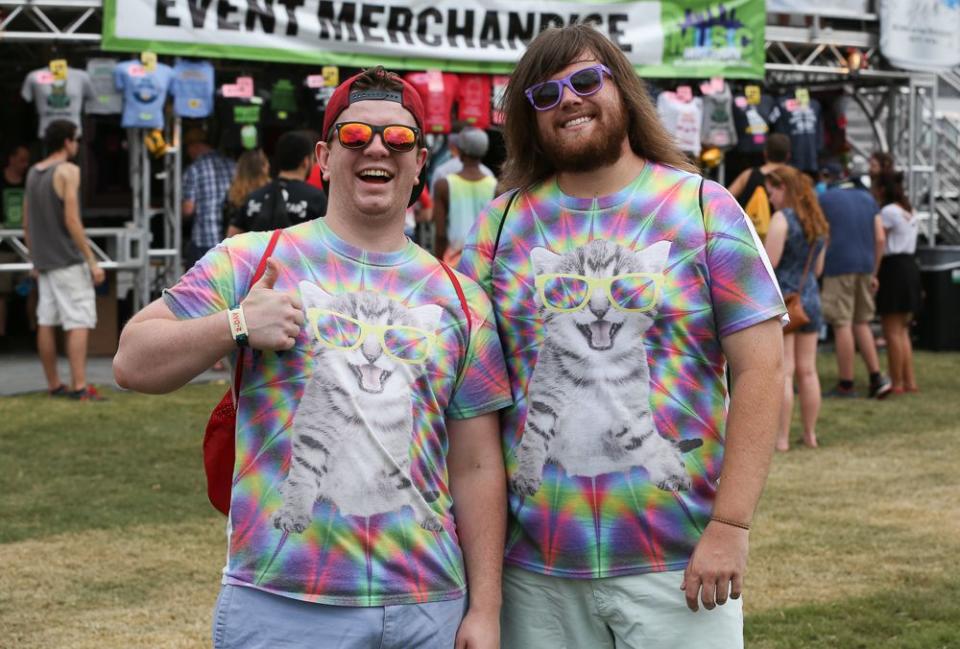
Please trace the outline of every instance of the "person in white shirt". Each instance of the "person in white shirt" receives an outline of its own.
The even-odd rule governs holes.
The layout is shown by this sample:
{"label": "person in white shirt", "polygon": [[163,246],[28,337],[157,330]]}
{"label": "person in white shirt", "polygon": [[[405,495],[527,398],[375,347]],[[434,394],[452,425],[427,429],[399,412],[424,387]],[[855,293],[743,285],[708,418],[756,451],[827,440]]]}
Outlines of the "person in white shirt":
{"label": "person in white shirt", "polygon": [[915,257],[918,232],[918,221],[904,190],[902,172],[886,171],[874,176],[871,189],[881,209],[880,216],[885,233],[885,248],[878,272],[879,287],[876,298],[876,306],[887,343],[888,363],[894,393],[917,392],[918,388],[914,373],[910,326],[914,314],[919,311],[921,304],[921,283],[919,270]]}

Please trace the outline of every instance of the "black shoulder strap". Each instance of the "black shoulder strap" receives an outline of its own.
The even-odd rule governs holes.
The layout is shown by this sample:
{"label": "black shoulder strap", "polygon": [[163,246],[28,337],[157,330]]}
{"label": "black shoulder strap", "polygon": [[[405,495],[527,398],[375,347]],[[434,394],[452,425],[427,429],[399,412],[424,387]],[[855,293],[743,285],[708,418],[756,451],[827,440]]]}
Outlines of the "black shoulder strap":
{"label": "black shoulder strap", "polygon": [[704,178],[701,176],[699,183],[698,194],[698,201],[700,209],[702,220],[704,217],[703,194],[704,182]]}
{"label": "black shoulder strap", "polygon": [[502,233],[502,231],[510,209],[515,200],[521,192],[518,188],[509,198],[505,208],[500,222],[498,228],[493,249],[492,259],[495,259]]}

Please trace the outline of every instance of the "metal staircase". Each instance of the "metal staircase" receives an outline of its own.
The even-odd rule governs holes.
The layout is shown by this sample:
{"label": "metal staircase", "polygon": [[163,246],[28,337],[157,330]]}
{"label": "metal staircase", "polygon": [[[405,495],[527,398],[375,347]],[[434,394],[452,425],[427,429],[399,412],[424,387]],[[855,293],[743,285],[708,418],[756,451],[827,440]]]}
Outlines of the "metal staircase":
{"label": "metal staircase", "polygon": [[936,170],[937,178],[937,187],[935,205],[939,238],[943,243],[960,246],[960,117],[942,114],[936,118],[937,142],[938,146]]}

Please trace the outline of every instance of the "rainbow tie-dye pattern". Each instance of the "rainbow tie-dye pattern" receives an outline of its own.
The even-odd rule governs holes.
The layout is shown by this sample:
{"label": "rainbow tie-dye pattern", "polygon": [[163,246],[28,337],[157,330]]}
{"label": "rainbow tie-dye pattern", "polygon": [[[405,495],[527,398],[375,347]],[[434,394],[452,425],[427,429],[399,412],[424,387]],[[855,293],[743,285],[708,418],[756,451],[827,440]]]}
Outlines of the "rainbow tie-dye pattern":
{"label": "rainbow tie-dye pattern", "polygon": [[[649,401],[657,434],[669,440],[702,440],[702,445],[682,455],[693,486],[688,491],[657,488],[642,467],[592,476],[570,475],[555,461],[543,467],[542,482],[531,496],[510,492],[511,521],[505,562],[544,574],[576,578],[596,578],[684,568],[710,516],[722,462],[728,397],[720,338],[786,313],[765,253],[737,202],[718,184],[704,181],[700,208],[700,177],[649,162],[633,183],[614,195],[583,199],[563,195],[554,179],[523,194],[511,205],[496,252],[493,248],[508,196],[498,197],[480,218],[468,240],[459,269],[482,284],[493,299],[515,402],[503,415],[506,468],[512,481],[518,474],[517,450],[528,420],[530,385],[544,341],[544,321],[539,315],[532,256],[545,247],[559,256],[601,239],[633,251],[642,251],[659,242],[670,242],[653,324],[641,335],[649,367]],[[616,405],[584,400],[582,420],[616,409]],[[579,387],[573,387],[563,400],[575,400]],[[599,437],[604,431],[583,430],[583,434]],[[547,300],[567,299],[548,295]]]}
{"label": "rainbow tie-dye pattern", "polygon": [[[437,304],[443,311],[421,373],[412,385],[410,479],[417,490],[434,498],[428,505],[444,529],[435,533],[422,528],[408,508],[369,516],[342,516],[331,502],[317,501],[311,523],[302,533],[281,531],[274,522],[283,502],[279,488],[288,474],[291,457],[291,425],[314,368],[316,327],[303,326],[294,349],[279,354],[267,352],[246,353],[237,422],[236,459],[228,534],[228,553],[223,582],[257,588],[283,596],[333,605],[362,606],[428,602],[461,597],[465,592],[464,566],[455,527],[445,456],[448,445],[445,418],[470,418],[511,405],[505,365],[488,298],[474,282],[459,275],[473,318],[472,338],[468,341],[466,319],[453,284],[434,257],[411,243],[395,253],[368,253],[341,241],[321,219],[285,229],[272,256],[282,268],[274,289],[295,292],[301,281],[312,282],[331,295],[375,291],[412,308]],[[254,271],[266,247],[270,233],[251,233],[231,238],[211,251],[164,295],[167,306],[180,318],[195,318],[217,313],[238,303],[248,291]],[[357,436],[373,434],[358,423]],[[407,354],[399,342],[393,355]],[[375,337],[384,332],[372,326]]]}

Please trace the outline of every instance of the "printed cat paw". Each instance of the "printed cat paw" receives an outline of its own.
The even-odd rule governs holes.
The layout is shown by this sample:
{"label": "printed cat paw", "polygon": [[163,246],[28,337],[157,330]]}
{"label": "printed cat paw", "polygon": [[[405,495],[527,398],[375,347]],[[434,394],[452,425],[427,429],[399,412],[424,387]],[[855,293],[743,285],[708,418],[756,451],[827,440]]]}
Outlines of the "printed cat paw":
{"label": "printed cat paw", "polygon": [[293,512],[290,508],[285,507],[274,517],[274,526],[278,529],[288,532],[302,533],[310,524],[310,516],[305,514]]}
{"label": "printed cat paw", "polygon": [[681,475],[673,475],[657,482],[658,488],[667,491],[687,491],[691,489],[692,485],[691,479],[685,474]]}
{"label": "printed cat paw", "polygon": [[440,532],[443,528],[441,522],[436,516],[429,515],[419,521],[419,525],[425,530],[433,532]]}
{"label": "printed cat paw", "polygon": [[533,496],[539,489],[543,479],[539,477],[530,477],[520,474],[515,474],[510,482],[511,490],[521,496]]}

